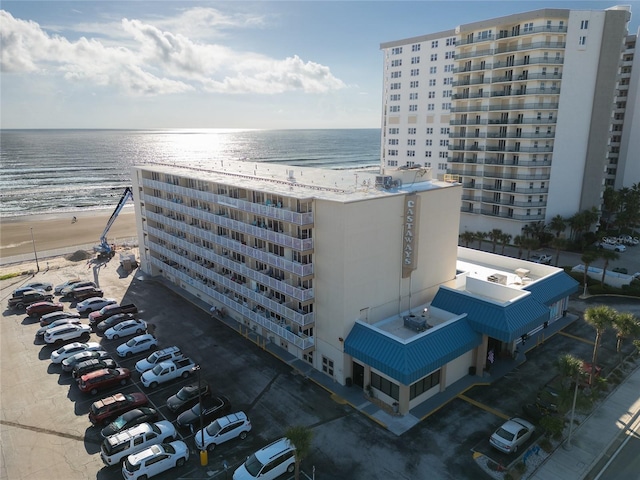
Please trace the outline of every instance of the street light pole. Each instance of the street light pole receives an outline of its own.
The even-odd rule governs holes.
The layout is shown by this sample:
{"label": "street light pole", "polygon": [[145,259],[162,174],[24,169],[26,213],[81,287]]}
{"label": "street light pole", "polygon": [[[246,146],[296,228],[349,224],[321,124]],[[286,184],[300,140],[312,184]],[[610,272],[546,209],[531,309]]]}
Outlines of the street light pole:
{"label": "street light pole", "polygon": [[39,271],[39,266],[36,249],[33,233],[33,229],[31,226],[30,229],[34,254],[37,270],[38,273]]}
{"label": "street light pole", "polygon": [[197,365],[193,368],[197,371],[198,379],[198,386],[199,412],[200,427],[201,437],[201,445],[200,454],[201,466],[206,466],[208,463],[208,453],[206,448],[204,444],[204,436],[203,413],[202,394],[201,373],[201,369],[200,365]]}
{"label": "street light pole", "polygon": [[564,448],[567,450],[571,450],[572,446],[571,442],[573,430],[574,422],[575,411],[577,398],[578,388],[578,383],[579,379],[576,375],[575,383],[575,387],[572,406],[570,419],[570,423],[568,437],[565,443]]}

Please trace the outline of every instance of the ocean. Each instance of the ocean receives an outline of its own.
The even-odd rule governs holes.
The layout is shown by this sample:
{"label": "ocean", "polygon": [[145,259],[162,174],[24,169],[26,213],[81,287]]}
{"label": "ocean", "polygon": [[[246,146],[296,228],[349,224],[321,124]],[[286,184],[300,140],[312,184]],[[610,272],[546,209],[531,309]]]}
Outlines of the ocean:
{"label": "ocean", "polygon": [[158,163],[204,167],[216,160],[224,159],[279,163],[295,166],[309,166],[319,168],[342,169],[377,167],[380,161],[380,129],[268,130],[214,129],[120,130],[80,130],[0,130],[0,213],[3,217],[36,214],[76,212],[82,210],[114,208],[125,188],[131,184],[131,166],[141,164]]}

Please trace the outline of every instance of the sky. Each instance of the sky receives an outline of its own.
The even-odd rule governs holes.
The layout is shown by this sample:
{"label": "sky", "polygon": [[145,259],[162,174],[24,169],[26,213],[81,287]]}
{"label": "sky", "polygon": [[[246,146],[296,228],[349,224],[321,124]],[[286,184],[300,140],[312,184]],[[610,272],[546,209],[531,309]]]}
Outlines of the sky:
{"label": "sky", "polygon": [[0,128],[120,128],[124,129],[203,128],[287,129],[304,128],[379,128],[381,123],[382,88],[382,43],[447,30],[465,23],[543,8],[604,9],[619,4],[632,5],[631,33],[639,29],[640,1],[497,1],[425,0],[403,1],[160,1],[36,1],[22,0],[0,2]]}

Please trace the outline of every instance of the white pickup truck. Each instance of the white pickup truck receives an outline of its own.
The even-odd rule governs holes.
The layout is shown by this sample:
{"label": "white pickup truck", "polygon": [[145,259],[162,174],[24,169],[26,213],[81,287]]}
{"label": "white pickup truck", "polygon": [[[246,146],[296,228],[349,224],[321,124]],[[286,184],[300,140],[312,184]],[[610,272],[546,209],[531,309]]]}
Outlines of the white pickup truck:
{"label": "white pickup truck", "polygon": [[162,362],[158,364],[150,370],[145,371],[141,376],[141,382],[145,387],[154,388],[160,384],[181,377],[186,378],[192,374],[196,365],[191,359],[185,357],[171,361]]}

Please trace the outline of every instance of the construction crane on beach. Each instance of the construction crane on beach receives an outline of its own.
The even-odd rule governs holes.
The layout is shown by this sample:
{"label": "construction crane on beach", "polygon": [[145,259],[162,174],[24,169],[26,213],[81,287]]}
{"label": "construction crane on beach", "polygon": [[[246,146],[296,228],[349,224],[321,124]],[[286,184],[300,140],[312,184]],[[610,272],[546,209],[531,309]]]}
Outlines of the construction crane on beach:
{"label": "construction crane on beach", "polygon": [[133,193],[131,187],[126,187],[114,211],[109,219],[103,232],[100,238],[100,244],[94,246],[94,250],[98,255],[98,259],[111,259],[115,254],[113,248],[107,241],[107,235],[110,229],[128,200],[133,200]]}

